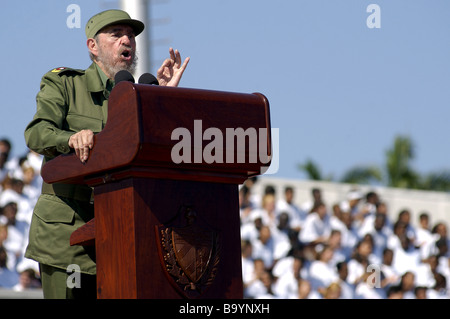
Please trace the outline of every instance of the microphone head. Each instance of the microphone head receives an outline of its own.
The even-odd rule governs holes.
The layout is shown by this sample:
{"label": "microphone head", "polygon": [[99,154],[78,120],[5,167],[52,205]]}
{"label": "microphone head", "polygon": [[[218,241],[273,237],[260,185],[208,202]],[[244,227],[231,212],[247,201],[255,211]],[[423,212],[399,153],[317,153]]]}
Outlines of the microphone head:
{"label": "microphone head", "polygon": [[138,81],[139,84],[146,84],[155,85],[159,85],[159,83],[156,77],[153,75],[149,73],[145,73],[141,75]]}
{"label": "microphone head", "polygon": [[134,77],[132,75],[129,71],[125,70],[120,70],[120,71],[116,73],[114,80],[116,85],[120,82],[123,81],[128,81],[134,83],[135,83]]}

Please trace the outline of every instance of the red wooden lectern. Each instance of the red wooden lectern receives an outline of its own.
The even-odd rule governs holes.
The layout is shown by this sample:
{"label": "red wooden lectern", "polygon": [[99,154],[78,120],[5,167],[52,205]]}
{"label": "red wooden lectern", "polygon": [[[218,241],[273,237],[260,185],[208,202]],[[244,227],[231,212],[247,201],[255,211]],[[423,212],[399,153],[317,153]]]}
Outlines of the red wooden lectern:
{"label": "red wooden lectern", "polygon": [[[248,94],[154,86],[121,82],[112,91],[109,99],[108,120],[104,130],[95,136],[94,147],[86,164],[82,164],[74,154],[62,155],[46,163],[41,171],[45,182],[83,183],[94,187],[95,218],[72,234],[71,245],[95,245],[97,268],[97,298],[243,298],[241,269],[240,222],[238,199],[238,186],[250,176],[261,174],[263,169],[270,165],[271,149],[269,103],[260,93]],[[237,140],[246,135],[244,144]],[[236,137],[229,138],[234,131]],[[190,148],[180,146],[190,144]]]}

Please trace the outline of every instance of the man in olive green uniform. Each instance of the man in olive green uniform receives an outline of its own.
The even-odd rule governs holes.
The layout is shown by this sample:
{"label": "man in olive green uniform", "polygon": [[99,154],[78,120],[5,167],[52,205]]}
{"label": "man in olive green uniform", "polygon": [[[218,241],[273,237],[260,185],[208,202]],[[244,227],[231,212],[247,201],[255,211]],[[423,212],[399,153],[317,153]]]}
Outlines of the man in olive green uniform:
{"label": "man in olive green uniform", "polygon": [[[81,161],[85,162],[93,145],[93,136],[102,130],[106,123],[108,98],[114,84],[114,75],[121,70],[127,70],[133,73],[136,62],[136,46],[135,37],[143,31],[145,25],[140,21],[131,19],[126,12],[119,10],[107,10],[92,17],[86,24],[87,47],[93,63],[87,70],[81,70],[62,67],[54,69],[43,76],[37,99],[37,112],[25,131],[25,139],[28,147],[44,156],[44,163],[61,154],[75,152]],[[72,232],[94,217],[92,189],[86,185],[48,184],[44,182],[41,195],[35,207],[31,225],[29,243],[25,256],[39,262],[44,294],[44,298],[96,298],[96,275],[95,252],[93,247],[69,246],[69,240]],[[164,61],[157,73],[157,77],[160,85],[177,86],[190,58],[182,64],[179,52],[170,48],[170,57]],[[69,277],[78,279],[69,269],[79,269],[81,274],[80,283],[67,283]]]}

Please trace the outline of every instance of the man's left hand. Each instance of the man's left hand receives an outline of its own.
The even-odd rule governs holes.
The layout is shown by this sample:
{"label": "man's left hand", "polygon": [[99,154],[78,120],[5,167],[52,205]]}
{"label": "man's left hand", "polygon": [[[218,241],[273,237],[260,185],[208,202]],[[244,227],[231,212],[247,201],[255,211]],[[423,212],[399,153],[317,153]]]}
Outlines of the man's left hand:
{"label": "man's left hand", "polygon": [[188,64],[190,59],[189,57],[184,60],[183,65],[181,62],[181,56],[178,50],[173,51],[173,48],[169,48],[170,58],[166,59],[158,70],[157,73],[157,78],[160,86],[168,86],[177,87],[180,81],[184,71]]}

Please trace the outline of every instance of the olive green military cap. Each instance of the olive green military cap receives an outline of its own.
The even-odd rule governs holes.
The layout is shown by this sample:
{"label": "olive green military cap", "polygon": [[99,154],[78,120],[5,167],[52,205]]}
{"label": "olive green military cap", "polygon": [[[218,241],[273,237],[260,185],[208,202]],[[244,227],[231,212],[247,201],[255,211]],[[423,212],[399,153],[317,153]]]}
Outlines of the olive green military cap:
{"label": "olive green military cap", "polygon": [[127,12],[120,10],[107,10],[99,13],[90,18],[86,25],[85,31],[87,38],[93,38],[100,30],[109,25],[122,24],[130,25],[134,30],[136,36],[141,33],[144,29],[144,23],[138,20],[132,19]]}

